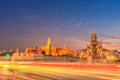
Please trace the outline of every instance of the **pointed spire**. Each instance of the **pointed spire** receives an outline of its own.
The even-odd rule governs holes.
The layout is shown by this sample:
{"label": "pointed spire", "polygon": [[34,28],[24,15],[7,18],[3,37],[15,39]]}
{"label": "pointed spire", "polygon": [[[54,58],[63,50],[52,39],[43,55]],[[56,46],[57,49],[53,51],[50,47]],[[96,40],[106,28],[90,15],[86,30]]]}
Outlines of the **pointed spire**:
{"label": "pointed spire", "polygon": [[26,54],[29,50],[29,48],[26,48],[25,51]]}
{"label": "pointed spire", "polygon": [[36,44],[35,50],[38,50],[38,46]]}
{"label": "pointed spire", "polygon": [[16,52],[17,53],[19,53],[19,49],[17,47]]}
{"label": "pointed spire", "polygon": [[63,49],[66,49],[66,44],[64,44],[63,47]]}
{"label": "pointed spire", "polygon": [[91,36],[91,40],[92,42],[97,41],[97,36],[95,32],[92,32]]}
{"label": "pointed spire", "polygon": [[48,50],[49,55],[51,52],[51,40],[49,36],[48,38],[46,47]]}
{"label": "pointed spire", "polygon": [[50,37],[48,37],[47,44],[47,46],[50,46],[51,45],[51,41]]}

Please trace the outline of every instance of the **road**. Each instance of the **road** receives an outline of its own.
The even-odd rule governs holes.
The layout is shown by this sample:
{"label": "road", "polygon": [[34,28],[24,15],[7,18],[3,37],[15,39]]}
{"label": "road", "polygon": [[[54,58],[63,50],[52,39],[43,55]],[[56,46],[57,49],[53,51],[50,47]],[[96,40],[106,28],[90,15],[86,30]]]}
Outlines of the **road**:
{"label": "road", "polygon": [[89,65],[73,64],[66,64],[62,63],[58,64],[60,63],[55,64],[51,63],[42,63],[36,64],[38,63],[32,63],[34,64],[20,65],[14,65],[8,66],[10,65],[5,65],[5,66],[0,68],[0,80],[120,80],[120,68],[115,65]]}

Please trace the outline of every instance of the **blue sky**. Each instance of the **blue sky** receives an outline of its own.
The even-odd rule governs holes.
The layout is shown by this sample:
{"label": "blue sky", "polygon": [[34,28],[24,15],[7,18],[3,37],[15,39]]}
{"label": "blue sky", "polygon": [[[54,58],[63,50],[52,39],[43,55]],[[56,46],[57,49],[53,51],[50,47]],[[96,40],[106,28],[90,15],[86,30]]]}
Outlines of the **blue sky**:
{"label": "blue sky", "polygon": [[49,35],[51,38],[53,46],[59,45],[61,48],[65,43],[69,49],[80,49],[85,48],[87,44],[89,44],[90,43],[86,40],[90,40],[90,36],[91,32],[95,31],[98,35],[98,40],[101,40],[105,42],[103,43],[111,43],[108,45],[109,44],[104,44],[104,46],[111,49],[114,45],[114,48],[119,48],[120,40],[119,41],[120,31],[120,0],[0,0],[0,48],[1,50],[5,48],[8,49],[13,48],[17,48],[34,47],[37,45],[40,47],[46,45],[46,41]]}

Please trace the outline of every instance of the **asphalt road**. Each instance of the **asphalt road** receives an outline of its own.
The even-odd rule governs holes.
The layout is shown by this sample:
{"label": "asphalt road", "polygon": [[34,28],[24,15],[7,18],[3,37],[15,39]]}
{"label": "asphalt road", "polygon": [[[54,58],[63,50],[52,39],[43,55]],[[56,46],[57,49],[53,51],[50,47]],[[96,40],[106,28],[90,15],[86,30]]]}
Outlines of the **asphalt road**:
{"label": "asphalt road", "polygon": [[[108,69],[109,70],[102,68],[93,68],[85,67],[84,65],[84,68],[80,66],[79,67],[79,68],[74,65],[70,64],[69,63],[69,67],[61,66],[57,64],[59,66],[44,64],[38,64],[40,65],[34,64],[30,64],[32,65],[13,65],[10,67],[8,66],[10,65],[8,65],[4,67],[0,68],[0,80],[120,80],[120,72],[119,74],[120,68],[114,68],[113,70],[113,66],[110,70]],[[71,66],[73,67],[70,67]]]}

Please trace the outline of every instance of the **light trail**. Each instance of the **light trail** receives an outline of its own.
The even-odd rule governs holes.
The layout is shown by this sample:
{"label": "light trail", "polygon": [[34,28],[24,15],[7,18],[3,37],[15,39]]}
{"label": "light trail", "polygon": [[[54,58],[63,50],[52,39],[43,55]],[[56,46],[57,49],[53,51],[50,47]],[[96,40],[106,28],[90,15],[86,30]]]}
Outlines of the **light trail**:
{"label": "light trail", "polygon": [[[62,74],[72,75],[77,76],[75,75],[79,76],[82,75],[90,77],[92,76],[93,77],[106,79],[119,80],[120,76],[119,78],[118,77],[120,74],[112,73],[108,73],[104,71],[99,72],[95,72],[98,70],[88,70],[90,71],[86,70],[82,71],[80,70],[76,70],[68,68],[67,69],[62,67],[60,68],[61,67],[57,68],[59,67],[54,67],[50,66],[52,67],[48,66],[41,66],[43,67],[40,66],[31,66],[31,70],[33,68],[36,73],[36,69],[35,71],[36,68],[38,73],[40,70],[40,73],[42,69],[42,73],[44,73],[56,75],[57,74],[53,74],[55,73],[60,74],[58,75],[64,76],[66,75],[60,75]],[[90,76],[83,73],[93,74],[94,75],[90,75]],[[117,78],[112,77],[112,76],[116,76]],[[103,75],[105,76],[101,76],[101,74]],[[39,67],[39,70],[38,68]],[[109,77],[106,77],[107,76]]]}
{"label": "light trail", "polygon": [[[23,80],[34,80],[38,79],[43,80],[71,80],[69,79],[76,80],[84,79],[87,80],[103,80],[107,79],[114,80],[119,80],[120,78],[120,67],[119,69],[118,65],[114,64],[102,65],[104,64],[88,65],[81,65],[77,63],[39,63],[35,62],[37,63],[22,65],[5,65],[4,67],[9,69],[18,70],[18,74],[16,74],[16,77],[18,77],[22,79]],[[106,68],[110,67],[110,69],[108,69]]]}

